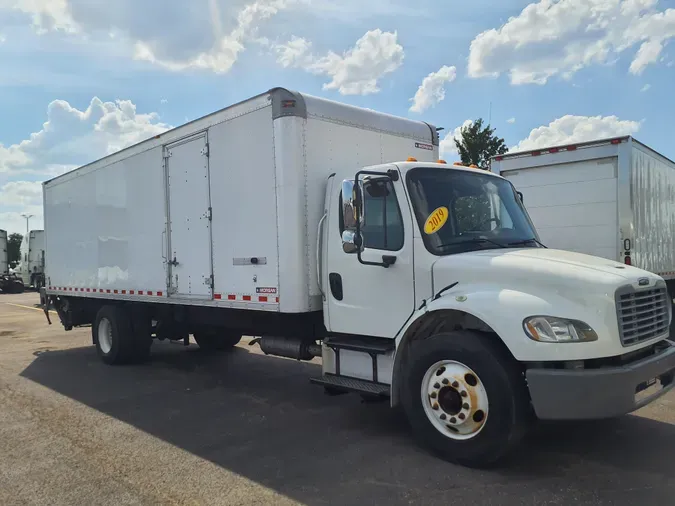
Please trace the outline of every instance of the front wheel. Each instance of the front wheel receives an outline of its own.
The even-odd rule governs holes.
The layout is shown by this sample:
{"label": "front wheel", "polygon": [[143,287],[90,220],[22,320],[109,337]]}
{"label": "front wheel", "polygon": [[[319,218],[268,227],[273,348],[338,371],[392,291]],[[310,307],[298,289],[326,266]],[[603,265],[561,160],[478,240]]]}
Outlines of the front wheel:
{"label": "front wheel", "polygon": [[452,331],[412,343],[409,364],[402,391],[402,402],[416,437],[431,450],[446,460],[472,467],[483,467],[493,465],[506,456],[525,434],[530,414],[529,400],[523,375],[514,359],[490,336],[473,331]]}

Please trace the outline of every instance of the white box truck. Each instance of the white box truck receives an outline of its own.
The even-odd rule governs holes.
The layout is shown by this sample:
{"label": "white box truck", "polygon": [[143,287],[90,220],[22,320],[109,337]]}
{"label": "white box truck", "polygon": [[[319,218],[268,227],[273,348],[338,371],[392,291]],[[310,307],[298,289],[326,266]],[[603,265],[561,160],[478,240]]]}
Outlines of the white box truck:
{"label": "white box truck", "polygon": [[20,249],[20,263],[17,268],[17,273],[21,278],[25,286],[33,287],[37,290],[44,286],[45,258],[45,235],[44,230],[32,230],[23,238]]}
{"label": "white box truck", "polygon": [[539,238],[512,184],[497,174],[438,162],[438,130],[432,126],[277,88],[177,128],[44,183],[47,285],[41,293],[43,302],[53,304],[65,329],[91,325],[93,342],[103,362],[115,364],[147,359],[153,339],[194,340],[204,351],[231,348],[246,334],[267,354],[307,361],[321,356],[323,374],[312,380],[334,394],[354,390],[362,395],[389,398],[392,406],[402,405],[419,440],[446,459],[475,467],[495,463],[508,453],[534,419],[596,419],[621,415],[649,403],[674,387],[675,345],[668,340],[671,315],[663,278],[655,274],[601,258],[540,247]]}
{"label": "white box truck", "polygon": [[24,285],[21,279],[9,270],[9,259],[8,236],[7,231],[0,229],[0,293],[21,293],[24,289]]}

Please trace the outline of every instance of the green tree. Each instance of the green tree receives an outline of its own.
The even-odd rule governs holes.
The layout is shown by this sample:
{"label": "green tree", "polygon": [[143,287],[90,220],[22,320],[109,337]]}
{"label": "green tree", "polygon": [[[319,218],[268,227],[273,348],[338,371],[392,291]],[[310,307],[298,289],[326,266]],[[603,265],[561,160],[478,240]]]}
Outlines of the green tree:
{"label": "green tree", "polygon": [[455,139],[455,143],[462,161],[463,165],[475,165],[484,170],[488,170],[490,161],[493,156],[506,153],[508,149],[505,144],[504,139],[495,135],[495,129],[489,126],[491,125],[483,126],[483,119],[478,117],[472,124],[461,129],[461,140]]}
{"label": "green tree", "polygon": [[23,238],[22,234],[18,233],[11,233],[8,238],[8,261],[10,265],[14,267],[20,260],[20,248]]}

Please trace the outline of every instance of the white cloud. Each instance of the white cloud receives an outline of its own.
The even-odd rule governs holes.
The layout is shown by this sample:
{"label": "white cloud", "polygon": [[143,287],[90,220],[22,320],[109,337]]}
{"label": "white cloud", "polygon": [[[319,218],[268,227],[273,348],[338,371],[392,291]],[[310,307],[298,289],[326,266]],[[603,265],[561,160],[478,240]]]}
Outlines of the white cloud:
{"label": "white cloud", "polygon": [[644,92],[648,91],[651,87],[651,85],[649,84],[645,84],[641,89],[641,90],[639,91]]}
{"label": "white cloud", "polygon": [[0,44],[3,44],[7,40],[5,35],[1,33],[0,34]]}
{"label": "white cloud", "polygon": [[424,78],[415,95],[411,100],[413,104],[410,108],[411,112],[421,113],[443,101],[445,97],[445,84],[456,80],[456,66],[443,66],[437,72],[433,72]]}
{"label": "white cloud", "polygon": [[510,118],[505,121],[510,124],[514,124],[516,122],[516,118],[514,117]]}
{"label": "white cloud", "polygon": [[461,140],[461,133],[462,129],[469,127],[473,124],[472,120],[467,119],[461,125],[457,127],[452,131],[448,132],[448,133],[440,142],[439,150],[442,158],[448,157],[449,155],[454,156],[458,154],[458,151],[456,147],[455,140]]}
{"label": "white cloud", "polygon": [[47,109],[47,120],[40,131],[30,134],[29,138],[7,147],[0,144],[0,172],[10,175],[30,172],[42,175],[52,176],[73,166],[83,164],[167,130],[169,126],[159,121],[157,113],[141,114],[137,113],[135,104],[128,100],[118,100],[114,102],[103,102],[95,96],[84,111],[76,109],[64,100],[56,100],[50,103]]}
{"label": "white cloud", "polygon": [[160,100],[160,104],[167,104],[168,102],[168,100],[164,98],[163,98],[161,99]]}
{"label": "white cloud", "polygon": [[42,187],[40,182],[32,181],[12,181],[0,186],[0,202],[5,206],[20,206],[20,207],[40,205],[42,201]]}
{"label": "white cloud", "polygon": [[70,7],[67,0],[4,0],[0,5],[15,9],[31,16],[32,24],[37,33],[41,34],[50,31],[60,31],[72,33],[79,31],[79,27],[72,17],[70,11]]}
{"label": "white cloud", "polygon": [[470,77],[496,77],[508,71],[512,84],[536,83],[544,85],[551,76],[560,75],[564,78],[570,78],[576,71],[593,64],[606,64],[623,52],[640,44],[630,66],[630,73],[640,74],[647,65],[657,62],[663,48],[669,39],[675,37],[675,9],[657,10],[657,0],[540,0],[525,7],[519,15],[512,17],[498,29],[490,29],[479,34],[471,43],[468,67]]}
{"label": "white cloud", "polygon": [[47,119],[40,130],[31,134],[23,141],[7,146],[0,144],[0,226],[11,232],[24,232],[25,222],[20,213],[29,213],[35,215],[31,220],[31,228],[40,228],[42,220],[42,203],[41,180],[52,178],[81,165],[165,131],[170,126],[161,122],[155,113],[141,114],[136,111],[136,107],[130,100],[118,100],[114,102],[103,102],[95,96],[85,110],[79,110],[63,100],[56,100],[50,103],[47,109]]}
{"label": "white cloud", "polygon": [[195,69],[206,70],[221,74],[229,71],[249,43],[259,42],[257,32],[264,22],[279,12],[293,5],[303,4],[312,0],[207,0],[203,2],[162,2],[137,2],[133,0],[119,0],[115,2],[106,2],[102,0],[0,0],[31,17],[33,26],[37,32],[62,31],[82,37],[99,36],[118,47],[128,50],[136,60],[146,61],[172,71]]}
{"label": "white cloud", "polygon": [[277,60],[283,67],[299,67],[318,75],[325,75],[331,78],[330,82],[324,84],[323,89],[336,89],[343,95],[365,95],[380,92],[379,80],[400,67],[404,58],[404,50],[397,40],[397,32],[382,32],[379,28],[368,32],[356,42],[354,46],[340,55],[330,50],[325,56],[317,57],[311,53],[311,43],[302,38],[294,37],[286,44],[272,46],[277,54]]}
{"label": "white cloud", "polygon": [[552,121],[549,125],[536,128],[531,131],[528,137],[509,150],[512,151],[522,151],[582,142],[596,140],[625,135],[631,135],[637,132],[641,126],[641,122],[626,120],[621,120],[615,116],[581,116],[567,115]]}

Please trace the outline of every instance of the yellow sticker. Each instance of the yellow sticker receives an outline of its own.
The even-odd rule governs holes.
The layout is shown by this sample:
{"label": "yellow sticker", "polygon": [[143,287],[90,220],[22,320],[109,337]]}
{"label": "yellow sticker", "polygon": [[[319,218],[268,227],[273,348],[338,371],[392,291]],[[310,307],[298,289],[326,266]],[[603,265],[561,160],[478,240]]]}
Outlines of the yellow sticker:
{"label": "yellow sticker", "polygon": [[447,221],[449,213],[447,207],[439,207],[430,214],[425,223],[424,228],[424,232],[429,235],[437,232],[444,226]]}

